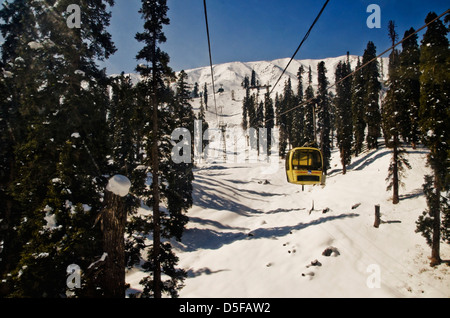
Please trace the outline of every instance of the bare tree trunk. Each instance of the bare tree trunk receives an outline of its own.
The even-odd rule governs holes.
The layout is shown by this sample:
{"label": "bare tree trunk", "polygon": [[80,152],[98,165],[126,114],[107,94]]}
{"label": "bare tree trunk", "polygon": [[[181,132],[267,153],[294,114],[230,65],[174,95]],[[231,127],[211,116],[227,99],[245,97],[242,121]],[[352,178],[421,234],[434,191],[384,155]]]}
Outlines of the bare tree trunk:
{"label": "bare tree trunk", "polygon": [[375,205],[375,218],[374,227],[377,228],[378,228],[381,222],[380,209],[380,205]]}
{"label": "bare tree trunk", "polygon": [[398,138],[397,134],[394,135],[393,148],[393,204],[398,204],[399,202],[399,187],[398,166]]}
{"label": "bare tree trunk", "polygon": [[437,202],[434,205],[436,208],[432,211],[433,215],[433,223],[432,246],[432,251],[430,265],[433,266],[439,265],[441,263],[440,252],[440,233],[441,229],[440,210],[440,198],[441,188],[439,180],[438,172],[435,172],[434,180],[434,184],[436,193],[436,198]]}
{"label": "bare tree trunk", "polygon": [[346,151],[342,148],[338,149],[340,150],[341,156],[341,160],[343,175],[345,175],[347,171],[347,168],[345,163],[345,159],[344,159],[346,155],[341,155]]}
{"label": "bare tree trunk", "polygon": [[106,190],[105,193],[105,206],[102,217],[103,233],[103,249],[106,254],[103,277],[103,285],[105,289],[105,297],[112,298],[125,298],[125,247],[124,236],[127,216],[126,199]]}

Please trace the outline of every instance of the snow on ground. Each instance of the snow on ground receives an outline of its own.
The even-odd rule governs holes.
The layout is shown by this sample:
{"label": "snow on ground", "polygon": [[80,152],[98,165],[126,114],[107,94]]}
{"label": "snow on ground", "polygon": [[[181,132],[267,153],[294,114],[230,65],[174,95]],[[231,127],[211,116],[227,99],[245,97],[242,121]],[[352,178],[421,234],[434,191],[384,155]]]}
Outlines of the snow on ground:
{"label": "snow on ground", "polygon": [[[194,206],[187,212],[190,220],[181,242],[173,242],[180,266],[189,274],[179,295],[184,298],[213,297],[227,298],[268,297],[450,297],[450,245],[441,243],[441,257],[448,262],[434,268],[429,267],[430,249],[421,235],[415,232],[417,219],[427,207],[422,190],[423,178],[430,171],[425,166],[427,150],[406,148],[412,169],[407,171],[399,203],[393,206],[390,192],[386,192],[386,179],[391,153],[383,145],[377,150],[366,151],[354,158],[345,176],[339,163],[339,152],[334,149],[326,186],[306,186],[303,192],[300,186],[287,183],[284,170],[284,162],[280,160],[278,172],[263,175],[264,163],[219,163],[199,165],[195,170],[194,191]],[[219,116],[216,116],[211,86],[209,92],[206,119],[211,127],[215,127],[218,121],[226,122],[229,128],[239,126],[242,120],[242,101],[245,91],[240,85],[245,75],[250,76],[253,68],[261,84],[273,83],[289,60],[283,59],[269,62],[228,63],[214,66],[216,89],[224,88],[224,92],[216,95]],[[209,67],[186,71],[192,84],[198,81],[201,92],[205,81],[210,83]],[[294,79],[300,63],[316,72],[319,60],[293,61],[286,75],[291,77],[294,91],[297,83]],[[133,290],[141,290],[139,280],[146,275],[136,268],[128,273],[127,280]],[[335,64],[347,57],[325,59],[329,80],[333,84]],[[380,205],[382,222],[379,228],[373,228],[375,205]],[[192,101],[194,111],[199,111],[200,97]],[[327,256],[321,255],[329,247],[338,252]],[[283,78],[274,93],[281,92],[284,85]],[[358,58],[351,56],[352,66]],[[265,90],[258,93],[261,101]],[[148,209],[141,212],[148,214]]]}
{"label": "snow on ground", "polygon": [[[193,298],[223,297],[227,298],[240,297],[411,297],[450,297],[450,268],[446,263],[434,268],[429,267],[428,256],[432,253],[420,234],[415,233],[415,222],[426,206],[421,187],[423,176],[428,170],[424,166],[426,149],[409,149],[409,159],[413,168],[408,172],[399,205],[392,205],[391,193],[385,191],[388,164],[391,156],[388,150],[383,147],[378,150],[366,152],[354,159],[346,175],[342,174],[338,161],[338,152],[333,152],[333,165],[325,187],[308,185],[303,192],[300,186],[287,184],[282,161],[278,173],[267,175],[260,175],[261,164],[216,164],[202,166],[195,170],[194,193],[194,206],[189,211],[190,221],[181,243],[175,243],[175,250],[180,259],[179,266],[189,272],[184,286],[179,297]],[[143,273],[135,270],[127,277],[134,289],[140,290],[137,284]],[[373,227],[374,219],[374,208],[376,204],[380,205],[382,223],[378,229]],[[442,243],[442,259],[450,260],[450,247]],[[335,247],[339,255],[323,256],[323,251],[329,247]]]}

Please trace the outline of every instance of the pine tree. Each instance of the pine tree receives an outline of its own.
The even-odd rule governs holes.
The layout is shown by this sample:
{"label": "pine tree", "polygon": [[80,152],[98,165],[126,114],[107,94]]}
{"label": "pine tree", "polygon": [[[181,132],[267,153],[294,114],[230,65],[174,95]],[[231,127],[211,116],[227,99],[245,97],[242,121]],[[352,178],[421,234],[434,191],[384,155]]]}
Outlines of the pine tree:
{"label": "pine tree", "polygon": [[[7,101],[10,97],[4,78],[0,79],[0,165],[0,200],[3,206],[0,210],[0,250],[2,261],[0,264],[0,279],[10,270],[11,264],[14,264],[12,251],[15,249],[13,244],[14,240],[17,241],[15,231],[12,231],[12,224],[18,224],[19,220],[13,217],[13,209],[14,203],[12,198],[8,193],[8,186],[14,173],[14,167],[15,165],[13,152],[14,148],[15,140],[11,125],[12,113],[10,105]],[[0,297],[6,296],[7,292],[6,284],[5,287],[0,289]],[[0,284],[2,288],[4,284]]]}
{"label": "pine tree", "polygon": [[257,108],[256,101],[257,99],[255,93],[252,94],[248,96],[250,97],[247,100],[247,106],[246,106],[248,114],[248,121],[249,127],[247,128],[255,128],[256,120],[256,114]]}
{"label": "pine tree", "polygon": [[[287,101],[284,93],[280,96],[277,95],[275,106],[276,106],[277,119],[277,123],[279,128],[280,133],[279,148],[279,154],[281,158],[285,158],[286,149],[288,148],[289,140],[289,118],[286,112],[288,106]],[[288,84],[286,81],[284,91],[289,90]]]}
{"label": "pine tree", "polygon": [[[202,121],[202,137],[209,128],[209,125],[205,117],[205,111],[202,99],[200,101],[200,106],[198,116],[197,114],[197,119]],[[202,147],[202,153],[209,143],[209,141],[207,140],[203,140]]]}
{"label": "pine tree", "polygon": [[203,94],[204,102],[206,110],[208,110],[208,92],[207,85],[205,82]]}
{"label": "pine tree", "polygon": [[295,123],[295,116],[290,111],[296,106],[296,99],[292,87],[291,79],[289,77],[285,84],[281,101],[283,110],[285,111],[289,111],[289,113],[284,116],[285,127],[287,136],[287,143],[291,145],[296,143],[294,135],[295,133],[294,129]]}
{"label": "pine tree", "polygon": [[188,129],[193,136],[193,123],[195,119],[195,116],[192,109],[192,105],[190,103],[190,93],[188,83],[187,85],[188,76],[183,69],[178,76],[178,80],[176,85],[175,106],[175,116],[180,122],[180,127],[184,127]]}
{"label": "pine tree", "polygon": [[[366,137],[368,148],[371,149],[378,148],[378,143],[377,139],[380,137],[381,121],[381,117],[379,103],[379,93],[381,88],[381,84],[379,80],[379,64],[377,59],[366,66],[362,71],[365,83],[364,91],[365,90],[364,102],[366,106],[364,117],[368,128],[367,139]],[[376,57],[376,48],[373,42],[369,41],[367,47],[364,52],[362,64],[365,64],[372,60]]]}
{"label": "pine tree", "polygon": [[[292,147],[301,147],[304,143],[303,128],[304,130],[304,107],[298,107],[292,111],[291,137],[292,138],[291,143]],[[297,94],[293,98],[292,107],[296,107],[303,102],[303,78],[304,70],[303,66],[300,66],[297,75],[298,82],[297,89]]]}
{"label": "pine tree", "polygon": [[[167,199],[167,205],[169,216],[165,226],[170,236],[174,236],[177,240],[181,240],[184,229],[188,221],[188,217],[185,214],[192,205],[192,199],[193,161],[193,144],[191,141],[191,157],[189,162],[175,163],[172,161],[165,161],[166,169],[161,170],[166,170],[163,177],[167,180],[168,185],[165,189],[164,194]],[[190,102],[189,91],[187,84],[187,74],[182,70],[178,77],[176,88],[176,93],[174,101],[174,108],[171,112],[174,120],[172,124],[174,128],[186,128],[189,132],[190,136],[194,136],[194,126],[195,116]]]}
{"label": "pine tree", "polygon": [[249,88],[250,84],[250,81],[248,76],[245,76],[243,82],[242,81],[241,86],[245,89]]}
{"label": "pine tree", "polygon": [[[336,85],[336,95],[335,99],[336,115],[335,121],[337,130],[337,142],[340,152],[341,162],[343,169],[343,174],[346,174],[346,167],[351,161],[351,152],[353,136],[352,133],[352,109],[351,96],[352,98],[351,90],[352,78],[348,77],[343,81]],[[339,62],[336,69],[335,76],[336,82],[340,81],[351,73],[351,70],[349,62]]]}
{"label": "pine tree", "polygon": [[110,106],[109,123],[111,134],[111,138],[112,158],[114,166],[114,170],[125,176],[129,176],[134,169],[136,164],[142,164],[139,159],[139,146],[142,141],[138,141],[140,128],[144,125],[138,121],[139,113],[136,95],[136,90],[132,83],[131,78],[127,76],[122,72],[118,77],[114,78],[111,82],[111,96]]}
{"label": "pine tree", "polygon": [[314,90],[312,86],[312,74],[311,67],[309,67],[308,76],[308,85],[305,92],[305,100],[310,101],[305,105],[304,109],[305,117],[303,135],[305,144],[311,144],[316,143],[315,118],[315,114],[314,116],[315,111]]}
{"label": "pine tree", "polygon": [[[402,107],[402,91],[400,88],[400,63],[399,52],[394,48],[389,57],[389,88],[384,99],[382,107],[383,129],[387,147],[392,149],[392,157],[390,163],[388,176],[385,181],[390,181],[387,190],[393,190],[393,204],[399,204],[399,187],[405,168],[411,168],[405,156],[406,150],[401,147],[400,138],[402,123],[401,119],[405,111]],[[397,42],[398,36],[395,30],[395,25],[393,21],[389,21],[388,30],[389,28],[389,36],[393,45]]]}
{"label": "pine tree", "polygon": [[303,75],[305,72],[303,65],[301,65],[297,73],[297,78],[298,82],[297,87],[297,97],[299,102],[302,102],[304,93],[303,90]]}
{"label": "pine tree", "polygon": [[272,131],[275,125],[274,111],[274,107],[272,98],[270,97],[270,93],[268,88],[264,99],[264,116],[265,120],[264,123],[264,127],[267,128],[267,143],[268,155],[269,153],[271,148],[272,136]]}
{"label": "pine tree", "polygon": [[276,93],[275,100],[275,105],[276,119],[277,119],[276,123],[279,129],[279,156],[284,159],[285,155],[287,146],[287,141],[286,120],[286,114],[283,114],[284,110],[282,100],[283,97]]}
{"label": "pine tree", "polygon": [[20,44],[20,37],[34,32],[31,22],[34,18],[29,6],[23,1],[16,1],[6,5],[0,10],[0,17],[3,22],[0,26],[0,30],[4,40],[2,45],[0,67],[2,71],[0,83],[0,199],[2,203],[0,209],[0,249],[1,253],[0,272],[0,298],[8,295],[12,288],[12,281],[8,278],[8,274],[17,264],[22,246],[20,238],[13,229],[20,224],[20,216],[21,212],[9,188],[13,181],[17,176],[17,170],[18,162],[14,153],[14,148],[24,135],[26,128],[25,122],[21,117],[19,103],[23,90],[18,88],[18,81],[17,66],[15,62],[18,55],[18,48]]}
{"label": "pine tree", "polygon": [[[441,223],[441,214],[445,215],[442,220],[448,220],[449,211],[447,198],[443,197],[442,193],[449,190],[449,176],[450,132],[448,128],[448,123],[450,119],[449,107],[450,101],[449,97],[450,87],[449,67],[450,57],[449,42],[447,36],[448,30],[440,20],[436,20],[428,26],[422,40],[420,60],[420,103],[419,116],[423,142],[430,150],[427,161],[431,168],[433,174],[425,177],[424,192],[427,199],[428,208],[417,222],[417,231],[421,232],[431,247],[431,267],[441,263],[440,250],[441,231],[447,236],[448,229],[443,231]],[[427,15],[425,22],[429,23],[438,16],[432,12]]]}
{"label": "pine tree", "polygon": [[[365,135],[365,130],[366,124],[364,120],[364,111],[365,107],[364,100],[365,91],[364,88],[365,84],[364,79],[364,75],[361,71],[357,71],[353,76],[352,93],[351,101],[352,109],[352,121],[354,140],[354,152],[357,157],[361,153]],[[357,68],[358,70],[362,65],[358,56]]]}
{"label": "pine tree", "polygon": [[322,153],[323,158],[324,174],[330,168],[331,150],[331,121],[330,114],[331,104],[328,89],[328,85],[329,83],[326,74],[325,62],[321,61],[318,65],[318,88],[317,92],[318,110],[317,118],[318,116],[319,143],[320,149]]}
{"label": "pine tree", "polygon": [[419,140],[419,116],[420,94],[420,71],[419,67],[420,61],[420,50],[417,42],[418,36],[415,35],[408,37],[416,31],[412,28],[405,32],[404,37],[406,39],[402,44],[402,51],[399,56],[399,88],[402,93],[402,96],[400,102],[402,106],[402,110],[400,118],[401,128],[400,133],[404,140],[410,142],[414,149]]}
{"label": "pine tree", "polygon": [[[104,155],[108,148],[106,113],[108,98],[106,91],[107,79],[94,62],[106,58],[116,50],[106,30],[110,15],[106,11],[106,3],[113,5],[112,1],[99,1],[89,5],[82,3],[84,29],[76,30],[69,29],[64,18],[67,1],[44,3],[36,1],[18,1],[12,6],[5,6],[2,32],[6,39],[17,39],[5,42],[3,58],[16,62],[11,71],[17,77],[9,83],[11,92],[20,94],[11,97],[22,120],[21,133],[14,150],[15,162],[21,162],[9,187],[11,195],[15,199],[16,210],[23,222],[17,227],[18,239],[22,247],[15,269],[10,273],[14,284],[13,296],[58,297],[66,293],[66,269],[69,264],[75,263],[82,267],[89,265],[101,251],[100,230],[93,227],[95,218],[102,209],[101,195],[105,187],[103,175],[109,172]],[[28,19],[26,31],[9,24],[16,19],[23,20],[24,12]],[[86,273],[83,286],[90,285],[93,281]],[[87,294],[87,289],[83,288],[78,293]],[[22,36],[13,35],[17,30]],[[103,292],[100,284],[98,291]]]}
{"label": "pine tree", "polygon": [[330,107],[329,105],[330,113],[330,135],[331,133],[330,140],[330,149],[333,150],[334,146],[334,142],[333,144],[334,138],[334,134],[336,130],[336,111],[335,98],[335,94],[331,91],[329,91],[329,95]]}
{"label": "pine tree", "polygon": [[195,81],[193,90],[192,95],[193,98],[198,98],[199,96],[199,89],[197,81],[196,83]]}
{"label": "pine tree", "polygon": [[[178,83],[178,91],[180,95],[177,100],[164,82],[174,76],[168,64],[169,60],[168,55],[160,49],[158,45],[165,42],[166,38],[162,30],[163,25],[170,24],[167,15],[168,8],[165,0],[143,0],[140,12],[144,21],[144,32],[136,34],[136,39],[146,45],[140,50],[136,58],[145,61],[149,65],[139,65],[137,69],[143,77],[143,85],[148,88],[142,91],[144,95],[144,100],[151,110],[150,114],[151,124],[148,128],[148,142],[146,146],[146,150],[151,168],[151,181],[152,195],[148,202],[153,207],[153,243],[148,252],[148,259],[142,267],[147,271],[152,272],[152,276],[145,277],[141,282],[144,286],[143,295],[161,298],[162,293],[167,293],[173,297],[177,296],[186,272],[175,268],[178,258],[174,255],[170,242],[162,240],[174,235],[180,238],[183,225],[179,226],[178,221],[185,222],[185,218],[182,214],[184,207],[175,195],[177,190],[174,179],[179,175],[190,176],[189,167],[182,166],[179,170],[174,168],[170,160],[171,146],[170,134],[177,124],[185,124],[192,116],[192,111],[186,101],[187,93],[184,76]],[[188,200],[190,178],[187,184],[181,185],[181,200]],[[164,198],[168,200],[169,216],[161,208],[161,202]],[[162,282],[162,274],[168,275],[169,280]],[[171,120],[173,113],[179,114],[176,121]]]}
{"label": "pine tree", "polygon": [[243,130],[247,130],[249,125],[248,112],[249,112],[248,107],[249,109],[250,91],[248,87],[246,89],[246,93],[243,100],[242,113],[242,126]]}
{"label": "pine tree", "polygon": [[256,87],[256,72],[253,70],[252,69],[250,84],[251,87]]}

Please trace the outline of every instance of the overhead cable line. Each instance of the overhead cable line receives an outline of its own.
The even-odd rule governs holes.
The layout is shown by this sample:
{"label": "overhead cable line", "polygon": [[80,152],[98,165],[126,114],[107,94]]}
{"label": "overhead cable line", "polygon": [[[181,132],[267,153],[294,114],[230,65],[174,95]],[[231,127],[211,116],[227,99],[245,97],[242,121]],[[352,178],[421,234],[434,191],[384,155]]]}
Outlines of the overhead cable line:
{"label": "overhead cable line", "polygon": [[276,82],[269,94],[269,95],[272,94],[272,93],[279,82],[285,73],[287,69],[303,44],[309,36],[311,31],[322,14],[329,2],[329,0],[327,0],[323,6],[321,10],[317,16],[307,32],[296,50],[292,56],[290,60],[284,69],[282,73]]}
{"label": "overhead cable line", "polygon": [[215,108],[216,116],[217,121],[219,122],[218,117],[217,107],[216,100],[216,96],[214,78],[213,65],[212,60],[211,47],[209,30],[209,26],[208,22],[207,11],[206,0],[203,0],[204,7],[204,11],[206,27],[208,44],[209,57],[210,61],[210,66],[212,81],[213,92],[214,100],[214,104]]}
{"label": "overhead cable line", "polygon": [[[434,22],[442,17],[446,14],[450,14],[450,9],[447,9],[446,11],[434,19],[423,26],[413,33],[404,38],[400,41],[387,49],[369,61],[362,65],[354,71],[343,78],[336,82],[332,85],[327,88],[332,88],[345,80],[370,64],[386,53],[393,49],[411,37],[424,29]],[[311,102],[315,100],[317,98],[312,98],[308,100],[307,100],[300,104],[290,109],[280,113],[278,116],[284,115],[298,108],[302,107]],[[270,119],[265,122],[268,122],[274,119]]]}

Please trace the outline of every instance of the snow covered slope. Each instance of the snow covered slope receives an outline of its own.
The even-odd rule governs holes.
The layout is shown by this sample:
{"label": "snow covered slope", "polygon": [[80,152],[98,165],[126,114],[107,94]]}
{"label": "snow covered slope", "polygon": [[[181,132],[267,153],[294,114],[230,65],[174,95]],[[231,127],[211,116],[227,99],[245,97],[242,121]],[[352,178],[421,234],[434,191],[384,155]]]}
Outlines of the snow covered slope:
{"label": "snow covered slope", "polygon": [[[354,159],[346,175],[342,175],[338,160],[339,152],[333,151],[332,169],[326,186],[309,186],[302,192],[301,187],[286,183],[282,161],[276,173],[262,176],[259,169],[261,164],[218,164],[201,166],[195,170],[194,193],[194,205],[189,212],[190,221],[181,243],[174,242],[180,261],[179,266],[188,271],[188,277],[180,293],[181,297],[358,297],[450,297],[450,266],[443,264],[436,268],[429,268],[430,249],[420,235],[415,232],[415,222],[426,206],[421,187],[423,176],[429,170],[424,167],[426,149],[409,149],[409,158],[412,168],[407,174],[399,205],[393,205],[390,192],[385,192],[387,169],[391,154],[385,147],[375,151],[367,151]],[[127,280],[134,289],[140,290],[138,283],[143,274],[137,268],[128,274]],[[374,207],[380,205],[382,222],[379,228],[374,228]],[[442,258],[448,260],[450,256],[450,247],[442,243]],[[321,254],[328,248],[335,248],[336,252],[327,257]]]}
{"label": "snow covered slope", "polygon": [[[338,153],[333,151],[333,169],[325,187],[308,187],[302,192],[299,186],[291,185],[286,182],[282,162],[277,173],[263,177],[258,174],[258,165],[219,165],[202,167],[196,171],[194,199],[195,205],[189,213],[191,220],[182,242],[177,245],[182,267],[188,269],[189,276],[180,297],[412,297],[450,297],[450,269],[446,263],[435,269],[428,267],[430,250],[420,235],[415,233],[415,221],[425,208],[425,202],[421,189],[424,174],[427,170],[424,166],[426,151],[422,149],[410,150],[409,158],[413,167],[405,181],[406,187],[402,192],[400,204],[393,205],[385,183],[390,154],[384,147],[376,151],[366,152],[355,158],[347,174],[343,176],[338,163]],[[375,204],[380,204],[383,222],[378,229],[373,228]],[[450,259],[450,250],[448,245],[443,245],[443,259]],[[321,254],[328,248],[335,248],[337,252],[328,257]]]}
{"label": "snow covered slope", "polygon": [[[180,293],[180,297],[244,297],[443,297],[450,298],[450,267],[445,263],[435,268],[429,268],[430,249],[420,234],[415,233],[415,222],[427,205],[422,190],[423,176],[430,171],[425,165],[427,150],[423,148],[408,149],[408,158],[413,168],[407,172],[399,203],[393,206],[390,192],[386,192],[386,178],[391,152],[382,145],[378,150],[366,151],[353,158],[346,175],[342,174],[338,151],[333,149],[331,166],[326,186],[306,186],[303,192],[300,186],[286,183],[283,161],[279,161],[279,169],[273,174],[261,175],[263,163],[215,163],[199,165],[195,170],[194,191],[194,204],[188,214],[190,221],[181,242],[173,242],[180,266],[189,274]],[[217,105],[223,107],[222,120],[230,125],[240,125],[243,90],[240,86],[243,77],[254,69],[262,85],[276,77],[275,70],[281,71],[287,60],[275,62],[231,63],[215,66],[217,90],[222,83],[225,92],[217,95]],[[209,68],[186,71],[192,83],[197,82],[202,86],[208,79]],[[127,281],[134,290],[140,290],[139,281],[145,274],[136,268],[127,273]],[[207,119],[213,127],[217,118],[213,109],[213,98],[210,94]],[[342,57],[328,60],[327,68],[330,82],[334,82],[334,67]],[[379,228],[374,227],[374,205],[380,205],[382,222]],[[441,258],[450,260],[450,245],[441,244]],[[293,63],[287,75],[294,76],[299,65]],[[194,99],[193,106],[198,111],[199,99]],[[235,95],[235,102],[231,98],[232,89]],[[311,66],[319,61],[308,61]],[[328,249],[330,256],[322,255]],[[281,91],[283,83],[276,90]]]}

